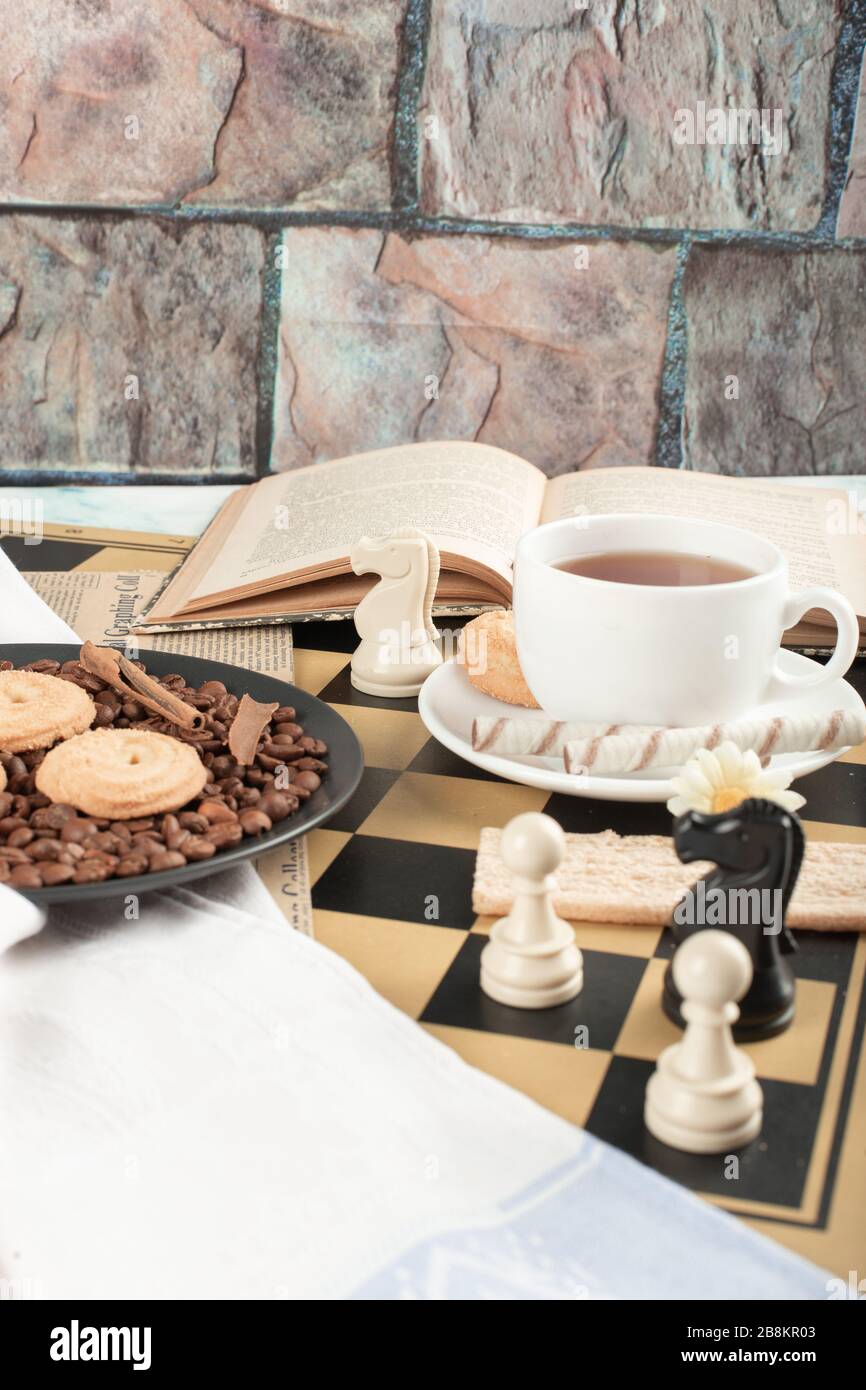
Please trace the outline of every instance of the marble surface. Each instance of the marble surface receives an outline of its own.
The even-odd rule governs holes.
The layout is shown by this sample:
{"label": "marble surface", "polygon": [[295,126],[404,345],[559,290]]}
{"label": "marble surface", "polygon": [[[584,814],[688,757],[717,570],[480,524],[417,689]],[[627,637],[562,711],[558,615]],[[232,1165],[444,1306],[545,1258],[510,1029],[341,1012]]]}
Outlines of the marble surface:
{"label": "marble surface", "polygon": [[[0,521],[4,502],[41,502],[44,523],[94,526],[102,528],[169,534],[198,535],[205,529],[225,500],[237,488],[228,485],[184,486],[88,486],[0,487]],[[856,495],[861,512],[866,516],[866,476],[801,477],[797,476],[762,480],[816,487],[846,487]]]}
{"label": "marble surface", "polygon": [[236,488],[228,485],[201,486],[70,486],[0,487],[0,509],[5,500],[17,499],[32,504],[40,502],[43,508],[43,521],[50,524],[89,525],[101,528],[167,534],[198,535],[205,529],[223,503]]}

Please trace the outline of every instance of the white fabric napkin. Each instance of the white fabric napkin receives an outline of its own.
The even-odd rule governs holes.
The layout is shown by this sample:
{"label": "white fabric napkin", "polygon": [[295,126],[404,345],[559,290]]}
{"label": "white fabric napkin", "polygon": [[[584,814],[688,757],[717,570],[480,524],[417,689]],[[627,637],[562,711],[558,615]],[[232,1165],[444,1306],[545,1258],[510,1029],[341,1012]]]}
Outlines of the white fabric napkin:
{"label": "white fabric napkin", "polygon": [[66,623],[49,609],[43,601],[20,575],[14,565],[0,547],[0,643],[35,642],[58,643],[79,641],[76,635]]}
{"label": "white fabric napkin", "polygon": [[[201,886],[52,910],[47,927],[0,955],[0,1288],[45,1298],[358,1297],[393,1298],[824,1298],[827,1275],[460,1060],[384,1000],[342,959],[288,927],[252,868],[216,873]],[[0,644],[23,583],[4,566],[0,575]],[[31,606],[34,641],[55,627]],[[32,912],[21,918],[21,937],[35,925]],[[0,895],[4,921],[16,895]]]}

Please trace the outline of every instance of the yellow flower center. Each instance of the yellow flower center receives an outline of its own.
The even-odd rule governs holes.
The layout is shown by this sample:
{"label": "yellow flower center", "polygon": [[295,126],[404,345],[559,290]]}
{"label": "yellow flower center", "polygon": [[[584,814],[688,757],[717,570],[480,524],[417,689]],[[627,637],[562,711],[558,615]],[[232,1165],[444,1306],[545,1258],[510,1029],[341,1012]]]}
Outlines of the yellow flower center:
{"label": "yellow flower center", "polygon": [[749,794],[745,789],[734,786],[727,786],[715,792],[712,802],[712,813],[720,813],[733,809],[747,799]]}

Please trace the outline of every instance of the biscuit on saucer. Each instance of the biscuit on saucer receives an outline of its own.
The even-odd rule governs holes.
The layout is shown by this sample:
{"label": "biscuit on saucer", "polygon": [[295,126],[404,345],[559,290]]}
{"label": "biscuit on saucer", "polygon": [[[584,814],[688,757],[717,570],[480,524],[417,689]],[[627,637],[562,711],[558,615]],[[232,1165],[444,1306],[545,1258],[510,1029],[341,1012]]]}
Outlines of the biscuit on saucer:
{"label": "biscuit on saucer", "polygon": [[72,806],[90,816],[115,820],[137,819],[179,809],[201,792],[208,779],[208,771],[195,748],[172,737],[148,730],[130,729],[98,729],[82,733],[50,750],[35,773],[36,788],[55,802]]}
{"label": "biscuit on saucer", "polygon": [[460,637],[459,652],[470,681],[477,689],[494,698],[509,704],[534,709],[540,708],[526,683],[517,655],[513,616],[512,611],[489,611],[481,614],[466,625]]}
{"label": "biscuit on saucer", "polygon": [[96,705],[87,692],[70,681],[53,676],[30,671],[9,670],[0,673],[0,747],[4,752],[15,753],[51,747],[56,742],[81,733],[90,727],[96,715]]}

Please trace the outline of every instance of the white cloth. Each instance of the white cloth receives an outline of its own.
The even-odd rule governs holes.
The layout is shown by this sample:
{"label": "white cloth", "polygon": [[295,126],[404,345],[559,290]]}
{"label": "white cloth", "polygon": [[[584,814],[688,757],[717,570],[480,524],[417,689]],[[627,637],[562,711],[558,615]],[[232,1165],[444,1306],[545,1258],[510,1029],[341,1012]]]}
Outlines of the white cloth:
{"label": "white cloth", "polygon": [[36,642],[57,643],[74,642],[78,640],[72,629],[50,609],[20,575],[15,567],[0,547],[0,643]]}
{"label": "white cloth", "polygon": [[[50,1298],[140,1297],[625,1298],[824,1298],[828,1276],[465,1063],[384,1001],[345,961],[289,928],[253,871],[216,872],[202,886],[53,910],[45,930],[6,949],[0,970],[0,1291]],[[21,582],[2,571],[0,634]],[[12,894],[0,898],[7,921]]]}

